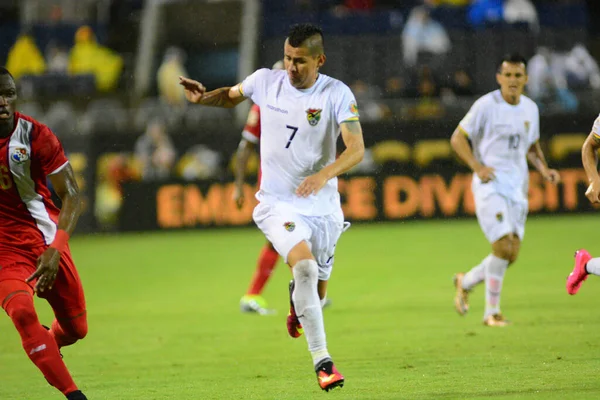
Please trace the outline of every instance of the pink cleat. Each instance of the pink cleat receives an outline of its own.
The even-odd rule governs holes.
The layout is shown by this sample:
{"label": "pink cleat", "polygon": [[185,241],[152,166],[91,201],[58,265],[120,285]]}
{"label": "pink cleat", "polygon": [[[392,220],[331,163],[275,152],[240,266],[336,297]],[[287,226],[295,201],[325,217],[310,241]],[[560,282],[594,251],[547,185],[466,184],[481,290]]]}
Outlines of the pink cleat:
{"label": "pink cleat", "polygon": [[588,261],[592,258],[588,251],[581,249],[575,252],[575,264],[573,270],[567,278],[566,288],[567,292],[571,295],[575,295],[579,290],[583,281],[587,280],[588,274],[585,268]]}

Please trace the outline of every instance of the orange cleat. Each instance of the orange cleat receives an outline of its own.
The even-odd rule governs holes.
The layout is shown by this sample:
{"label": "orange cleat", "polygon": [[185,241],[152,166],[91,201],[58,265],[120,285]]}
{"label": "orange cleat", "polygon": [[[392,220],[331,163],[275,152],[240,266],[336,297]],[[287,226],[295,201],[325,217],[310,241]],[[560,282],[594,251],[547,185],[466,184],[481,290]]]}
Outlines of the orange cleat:
{"label": "orange cleat", "polygon": [[344,383],[344,378],[341,374],[336,368],[331,359],[327,358],[318,364],[315,369],[319,385],[321,389],[327,392],[337,387],[343,387]]}
{"label": "orange cleat", "polygon": [[293,338],[297,338],[301,336],[304,332],[303,328],[296,314],[292,298],[292,295],[294,290],[295,284],[294,280],[291,280],[289,286],[290,309],[289,313],[287,317],[287,328],[289,335]]}

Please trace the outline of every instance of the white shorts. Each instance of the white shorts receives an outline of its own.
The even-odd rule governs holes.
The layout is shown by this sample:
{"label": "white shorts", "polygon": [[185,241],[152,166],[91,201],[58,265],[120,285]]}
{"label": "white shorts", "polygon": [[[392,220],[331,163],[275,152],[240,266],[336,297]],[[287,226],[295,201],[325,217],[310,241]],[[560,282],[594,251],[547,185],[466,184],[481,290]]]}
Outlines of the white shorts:
{"label": "white shorts", "polygon": [[494,243],[503,237],[512,233],[516,234],[523,241],[525,230],[525,224],[528,212],[528,204],[525,202],[515,202],[497,194],[492,194],[479,201],[476,198],[476,213],[481,229],[489,242]]}
{"label": "white shorts", "polygon": [[287,257],[292,248],[302,241],[306,241],[319,267],[319,280],[329,280],[333,266],[335,246],[341,234],[346,229],[341,209],[337,212],[323,216],[307,216],[296,213],[287,203],[279,202],[274,204],[259,203],[254,209],[253,218],[257,226],[287,263]]}

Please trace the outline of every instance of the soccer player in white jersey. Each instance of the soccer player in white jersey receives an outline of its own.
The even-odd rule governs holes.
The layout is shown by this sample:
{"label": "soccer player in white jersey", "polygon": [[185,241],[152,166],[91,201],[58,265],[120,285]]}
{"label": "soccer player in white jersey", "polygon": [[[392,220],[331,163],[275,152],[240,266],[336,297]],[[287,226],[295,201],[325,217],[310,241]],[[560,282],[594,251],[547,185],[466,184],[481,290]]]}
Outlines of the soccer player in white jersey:
{"label": "soccer player in white jersey", "polygon": [[[232,107],[250,97],[261,109],[261,138],[260,145],[262,180],[256,197],[260,201],[253,214],[254,221],[292,269],[294,279],[290,285],[290,312],[287,323],[289,336],[298,337],[305,332],[320,388],[327,391],[343,386],[344,378],[335,367],[327,349],[321,302],[325,301],[328,281],[332,268],[335,245],[345,227],[337,185],[337,177],[360,162],[364,154],[364,143],[355,99],[350,89],[342,82],[320,73],[319,69],[326,61],[322,30],[313,24],[293,25],[284,45],[284,57],[285,71],[259,69],[239,84],[207,92],[204,86],[196,81],[181,77],[187,98],[192,102],[211,106]],[[340,132],[346,148],[336,159],[336,144]]]}
{"label": "soccer player in white jersey", "polygon": [[468,294],[477,284],[485,282],[485,309],[483,323],[488,326],[501,327],[508,323],[500,311],[500,297],[504,275],[509,265],[516,261],[525,230],[525,223],[528,212],[528,183],[529,179],[528,160],[541,174],[547,182],[557,183],[561,180],[557,170],[549,169],[539,143],[539,113],[537,105],[522,93],[527,80],[526,60],[520,54],[506,55],[497,68],[496,79],[500,89],[483,96],[475,102],[452,135],[451,144],[456,153],[474,172],[472,185],[478,221],[492,248],[491,253],[467,273],[457,273],[454,278],[456,290],[455,307],[460,316],[469,311]]}
{"label": "soccer player in white jersey", "polygon": [[[592,204],[596,204],[600,203],[600,176],[598,172],[598,159],[597,152],[600,147],[600,115],[595,121],[588,137],[585,141],[582,147],[582,161],[589,183],[585,195]],[[566,286],[567,292],[571,295],[577,294],[582,284],[587,278],[589,274],[600,275],[600,257],[593,258],[588,251],[584,249],[580,249],[575,254],[575,264],[573,270],[567,279]]]}

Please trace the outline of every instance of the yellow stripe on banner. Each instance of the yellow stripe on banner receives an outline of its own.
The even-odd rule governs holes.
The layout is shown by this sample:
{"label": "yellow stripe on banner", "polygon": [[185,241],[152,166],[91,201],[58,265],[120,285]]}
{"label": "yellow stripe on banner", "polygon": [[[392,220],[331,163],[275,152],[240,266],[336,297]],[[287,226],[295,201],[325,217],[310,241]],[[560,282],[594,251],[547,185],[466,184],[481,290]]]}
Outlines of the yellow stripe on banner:
{"label": "yellow stripe on banner", "polygon": [[347,119],[343,121],[342,122],[342,123],[349,122],[359,121],[359,117],[354,117]]}

